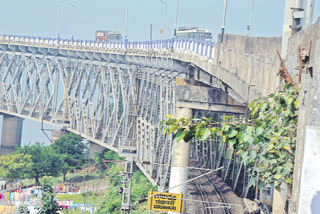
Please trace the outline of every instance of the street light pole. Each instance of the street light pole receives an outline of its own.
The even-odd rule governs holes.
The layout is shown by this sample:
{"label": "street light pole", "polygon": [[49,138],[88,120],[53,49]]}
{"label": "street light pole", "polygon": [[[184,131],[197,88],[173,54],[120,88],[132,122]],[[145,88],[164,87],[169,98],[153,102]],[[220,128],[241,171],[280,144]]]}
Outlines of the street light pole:
{"label": "street light pole", "polygon": [[252,0],[251,15],[251,20],[249,32],[249,36],[253,35],[252,34],[253,24],[253,19],[254,15],[253,17],[254,11],[254,0]]}
{"label": "street light pole", "polygon": [[224,9],[223,20],[222,25],[221,29],[222,27],[221,32],[221,36],[220,43],[224,42],[223,41],[224,34],[225,28],[226,15],[227,7],[227,0],[224,0]]}
{"label": "street light pole", "polygon": [[126,4],[125,15],[125,41],[127,41],[127,34],[128,20],[128,0],[126,0]]}
{"label": "street light pole", "polygon": [[[163,30],[162,35],[163,33],[165,38],[166,27],[167,13],[167,9],[168,5],[166,1],[162,0],[159,1],[164,5],[163,20],[164,24],[163,22]],[[160,40],[161,38],[161,32],[160,34]]]}
{"label": "street light pole", "polygon": [[67,7],[68,6],[72,6],[70,7],[75,8],[76,6],[76,2],[77,4],[78,0],[62,0],[57,3],[56,14],[56,32],[59,39],[60,29],[60,18],[62,17],[63,13],[63,9]]}
{"label": "street light pole", "polygon": [[176,36],[177,29],[178,19],[179,4],[179,0],[176,0],[176,16],[175,23],[174,36]]}

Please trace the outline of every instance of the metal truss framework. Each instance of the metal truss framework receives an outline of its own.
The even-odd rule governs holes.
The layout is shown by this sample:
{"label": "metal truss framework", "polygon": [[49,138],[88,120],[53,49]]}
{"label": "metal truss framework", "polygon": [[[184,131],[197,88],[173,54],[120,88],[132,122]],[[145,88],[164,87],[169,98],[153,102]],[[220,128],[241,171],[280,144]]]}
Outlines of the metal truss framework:
{"label": "metal truss framework", "polygon": [[[90,60],[78,57],[44,54],[26,51],[26,49],[10,49],[10,47],[2,48],[0,55],[0,112],[38,121],[42,121],[48,124],[71,131],[103,146],[118,152],[137,154],[137,160],[150,161],[157,163],[169,163],[170,159],[172,139],[168,136],[159,135],[159,122],[169,114],[174,114],[175,75],[179,72],[137,65],[113,61],[110,56],[107,60]],[[169,167],[160,167],[156,165],[146,166],[139,166],[153,183],[164,186],[168,179]]]}
{"label": "metal truss framework", "polygon": [[[218,174],[233,190],[237,195],[245,198],[249,195],[252,197],[256,198],[257,191],[252,187],[250,188],[252,180],[252,174],[248,172],[240,158],[229,145],[230,144],[223,142],[219,137],[215,139],[210,139],[205,141],[201,141],[197,140],[193,141],[191,145],[191,157],[199,161],[202,166],[208,168],[212,169],[223,168]],[[241,114],[235,114],[203,111],[199,110],[195,110],[193,113],[193,117],[199,118],[203,117],[212,118],[216,121],[222,121],[223,117],[227,115],[233,115],[234,118],[240,118],[245,116]]]}
{"label": "metal truss framework", "polygon": [[[167,57],[137,56],[115,53],[106,53],[83,50],[64,49],[49,47],[27,46],[23,44],[0,44],[0,112],[49,124],[76,133],[93,142],[117,152],[134,155],[139,167],[153,184],[164,188],[168,183],[172,151],[172,137],[161,134],[159,122],[164,119],[170,114],[175,116],[175,77],[182,74],[189,75],[194,72],[188,63],[179,62]],[[215,143],[198,143],[194,144],[193,153],[198,158],[206,163],[211,168],[218,168],[223,163],[225,151],[220,151],[221,146],[214,148]],[[196,78],[211,85],[212,76],[203,75],[198,68]],[[216,163],[212,158],[218,157],[223,160]],[[151,165],[142,165],[142,161],[150,161]],[[227,174],[230,167],[230,163],[227,167]],[[231,166],[236,169],[236,165]]]}

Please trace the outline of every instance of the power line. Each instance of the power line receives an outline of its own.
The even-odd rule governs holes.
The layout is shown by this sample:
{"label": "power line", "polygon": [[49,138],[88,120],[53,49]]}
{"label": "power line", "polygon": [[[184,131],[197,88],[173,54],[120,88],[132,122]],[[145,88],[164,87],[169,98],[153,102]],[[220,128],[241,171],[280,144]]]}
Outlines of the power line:
{"label": "power line", "polygon": [[[180,166],[169,164],[156,163],[149,161],[133,161],[135,162],[148,165],[158,165],[162,166],[179,167],[191,169],[204,170],[208,171],[212,171],[214,169],[204,168],[188,166]],[[110,163],[125,162],[125,160],[104,160],[103,158],[102,162],[105,163]]]}
{"label": "power line", "polygon": [[138,162],[142,164],[155,165],[168,166],[175,167],[179,167],[191,169],[196,169],[201,170],[212,171],[212,169],[206,168],[193,167],[189,166],[180,166],[169,164],[154,163],[149,161],[135,161]]}
{"label": "power line", "polygon": [[224,167],[220,167],[220,168],[215,169],[201,175],[200,175],[188,180],[181,183],[172,187],[171,187],[159,192],[147,197],[140,200],[134,203],[134,205],[137,205],[135,204],[140,203],[148,199],[160,194],[168,191],[182,185],[190,182],[202,177],[206,176],[215,172],[223,168]]}

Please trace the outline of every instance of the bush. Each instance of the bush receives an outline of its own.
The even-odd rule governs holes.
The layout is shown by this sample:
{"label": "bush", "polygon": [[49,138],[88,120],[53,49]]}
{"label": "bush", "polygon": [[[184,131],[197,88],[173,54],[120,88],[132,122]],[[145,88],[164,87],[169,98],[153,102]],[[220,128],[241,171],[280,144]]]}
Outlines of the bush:
{"label": "bush", "polygon": [[100,214],[111,213],[120,213],[120,208],[122,200],[122,194],[118,192],[118,190],[119,186],[110,186],[112,187],[108,188],[104,196],[103,197],[102,202],[99,207],[98,213]]}

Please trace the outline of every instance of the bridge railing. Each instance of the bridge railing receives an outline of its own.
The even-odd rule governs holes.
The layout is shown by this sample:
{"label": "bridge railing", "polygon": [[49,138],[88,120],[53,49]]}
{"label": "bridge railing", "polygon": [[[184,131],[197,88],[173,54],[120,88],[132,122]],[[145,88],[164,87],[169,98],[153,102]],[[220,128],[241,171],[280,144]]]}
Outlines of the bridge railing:
{"label": "bridge railing", "polygon": [[158,51],[174,51],[181,52],[186,51],[198,55],[207,57],[210,59],[214,58],[214,48],[215,46],[213,42],[201,40],[187,39],[176,38],[164,40],[146,41],[126,41],[128,40],[117,42],[119,41],[109,41],[101,42],[97,41],[81,40],[54,38],[37,37],[27,36],[5,35],[0,35],[0,41],[8,43],[25,44],[29,44],[33,46],[40,46],[57,47],[76,49],[91,49],[106,50],[110,49],[115,50],[127,50]]}

